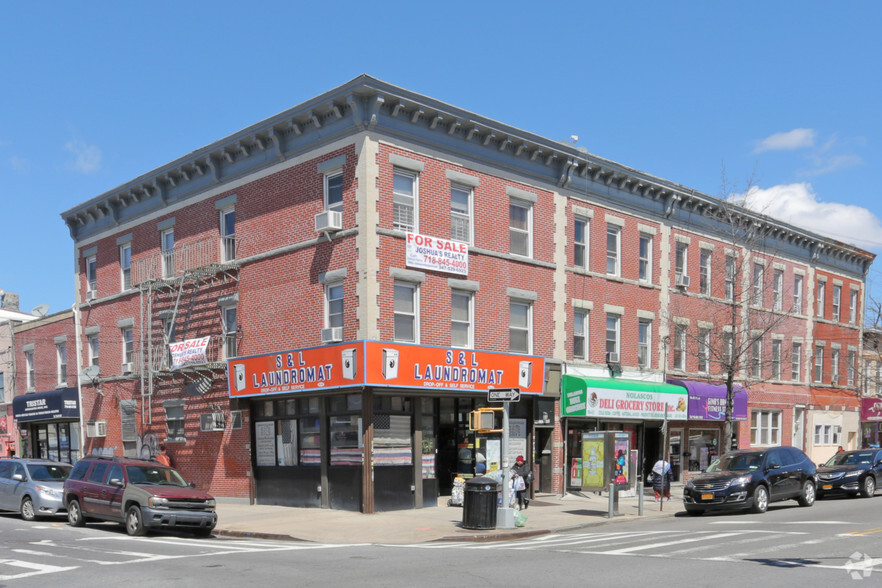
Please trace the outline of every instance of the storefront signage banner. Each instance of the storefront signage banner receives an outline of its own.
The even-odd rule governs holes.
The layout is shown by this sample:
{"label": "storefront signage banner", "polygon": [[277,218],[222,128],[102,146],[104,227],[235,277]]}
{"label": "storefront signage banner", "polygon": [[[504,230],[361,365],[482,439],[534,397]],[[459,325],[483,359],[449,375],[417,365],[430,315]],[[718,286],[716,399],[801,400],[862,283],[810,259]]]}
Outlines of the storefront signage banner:
{"label": "storefront signage banner", "polygon": [[14,419],[19,422],[36,421],[59,419],[75,419],[80,417],[77,388],[65,388],[41,393],[20,395],[14,397],[13,402]]}
{"label": "storefront signage banner", "polygon": [[358,386],[425,388],[444,390],[486,391],[492,388],[519,388],[522,394],[543,394],[545,369],[544,358],[540,357],[374,341],[358,341],[348,343],[235,359],[228,362],[228,377],[231,397],[240,397]]}
{"label": "storefront signage banner", "polygon": [[464,276],[468,276],[468,247],[465,243],[413,233],[407,233],[406,244],[406,266],[411,267],[457,274]]}
{"label": "storefront signage banner", "polygon": [[169,347],[172,363],[172,369],[179,369],[188,365],[195,364],[202,364],[207,363],[207,356],[206,352],[210,337],[206,336],[201,338],[185,340],[180,342],[170,343]]}
{"label": "storefront signage banner", "polygon": [[[688,419],[703,421],[726,421],[726,408],[727,390],[725,385],[719,384],[711,384],[706,382],[672,379],[668,379],[669,384],[685,387],[688,392]],[[735,386],[733,393],[733,404],[732,421],[747,421],[748,396],[747,391],[740,386]]]}
{"label": "storefront signage banner", "polygon": [[670,420],[685,420],[687,416],[687,394],[684,388],[660,384],[655,387],[663,391],[654,390],[642,382],[628,390],[628,382],[620,382],[621,388],[597,387],[580,378],[564,376],[563,416],[581,416],[597,418],[622,418],[660,420],[666,418]]}
{"label": "storefront signage banner", "polygon": [[861,398],[861,421],[882,421],[882,399],[876,398]]}

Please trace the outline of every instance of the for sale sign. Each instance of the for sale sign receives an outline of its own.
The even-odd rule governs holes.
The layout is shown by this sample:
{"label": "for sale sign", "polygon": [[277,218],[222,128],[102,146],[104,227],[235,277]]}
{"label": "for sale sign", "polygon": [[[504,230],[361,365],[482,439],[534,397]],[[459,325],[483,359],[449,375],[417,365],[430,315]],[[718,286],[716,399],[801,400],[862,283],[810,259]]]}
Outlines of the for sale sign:
{"label": "for sale sign", "polygon": [[429,270],[446,272],[468,276],[468,248],[467,244],[455,241],[413,233],[407,233],[406,248],[406,266]]}
{"label": "for sale sign", "polygon": [[207,358],[206,351],[210,337],[206,336],[201,338],[182,341],[168,344],[172,361],[172,369],[178,369],[187,365],[207,363]]}

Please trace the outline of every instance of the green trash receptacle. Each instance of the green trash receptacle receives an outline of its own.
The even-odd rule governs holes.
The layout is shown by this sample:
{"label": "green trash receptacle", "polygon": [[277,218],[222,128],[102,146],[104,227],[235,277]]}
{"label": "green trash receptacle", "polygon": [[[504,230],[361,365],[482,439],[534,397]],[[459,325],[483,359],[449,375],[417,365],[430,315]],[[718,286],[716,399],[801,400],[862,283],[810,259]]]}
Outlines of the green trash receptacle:
{"label": "green trash receptacle", "polygon": [[495,529],[497,516],[497,481],[489,477],[476,477],[465,482],[463,507],[463,518],[462,527],[469,529]]}

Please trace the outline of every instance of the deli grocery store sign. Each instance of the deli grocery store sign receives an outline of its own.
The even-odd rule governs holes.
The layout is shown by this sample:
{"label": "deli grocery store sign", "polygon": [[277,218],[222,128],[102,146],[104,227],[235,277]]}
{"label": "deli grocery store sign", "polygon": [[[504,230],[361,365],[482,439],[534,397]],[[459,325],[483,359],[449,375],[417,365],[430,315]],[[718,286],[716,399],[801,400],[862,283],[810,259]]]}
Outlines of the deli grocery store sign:
{"label": "deli grocery store sign", "polygon": [[228,363],[230,397],[253,396],[360,386],[478,391],[500,388],[518,388],[525,394],[544,394],[545,365],[542,357],[375,341],[358,341],[347,343],[232,359]]}

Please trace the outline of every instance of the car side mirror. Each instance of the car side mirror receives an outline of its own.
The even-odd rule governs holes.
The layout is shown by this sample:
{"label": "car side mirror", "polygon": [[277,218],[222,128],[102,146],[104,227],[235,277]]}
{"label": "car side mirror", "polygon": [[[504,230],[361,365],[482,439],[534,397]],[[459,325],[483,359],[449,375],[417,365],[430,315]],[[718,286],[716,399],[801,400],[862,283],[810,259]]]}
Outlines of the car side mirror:
{"label": "car side mirror", "polygon": [[16,473],[18,474],[14,474],[12,477],[13,480],[21,482],[25,480],[24,476],[22,474]]}
{"label": "car side mirror", "polygon": [[190,482],[187,486],[190,488],[196,488],[196,484],[194,482]]}
{"label": "car side mirror", "polygon": [[113,486],[122,487],[124,486],[124,482],[121,479],[115,478],[109,480],[109,484]]}

